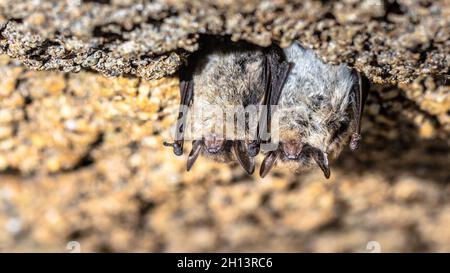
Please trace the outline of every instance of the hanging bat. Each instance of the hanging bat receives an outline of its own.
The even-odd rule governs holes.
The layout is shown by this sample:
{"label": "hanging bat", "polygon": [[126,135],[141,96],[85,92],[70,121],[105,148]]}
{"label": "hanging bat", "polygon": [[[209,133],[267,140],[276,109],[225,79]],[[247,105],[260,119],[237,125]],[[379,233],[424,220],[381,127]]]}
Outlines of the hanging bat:
{"label": "hanging bat", "polygon": [[[360,139],[361,119],[369,87],[367,81],[358,73],[349,69],[346,65],[333,66],[324,63],[310,50],[305,49],[297,42],[283,50],[287,61],[291,64],[291,69],[284,83],[279,83],[284,87],[278,92],[270,95],[271,99],[269,104],[273,106],[277,105],[277,125],[278,133],[277,148],[266,153],[260,169],[260,177],[266,176],[277,161],[296,172],[300,172],[317,164],[328,179],[330,175],[329,160],[337,157],[350,138],[350,150],[356,150]],[[275,119],[275,115],[269,113],[269,118]]]}
{"label": "hanging bat", "polygon": [[[258,132],[259,122],[249,124],[248,119],[244,119],[244,126],[240,127],[236,123],[237,117],[227,121],[225,114],[230,112],[230,108],[240,106],[244,107],[261,105],[262,100],[267,94],[274,93],[277,86],[271,81],[273,75],[282,73],[287,74],[287,63],[282,60],[282,51],[274,47],[265,49],[242,43],[224,43],[219,45],[214,44],[192,57],[187,66],[180,70],[180,83],[181,101],[180,108],[188,109],[188,111],[180,111],[177,124],[175,142],[171,143],[164,142],[164,146],[172,146],[176,155],[182,155],[187,123],[189,122],[194,133],[202,132],[202,136],[197,134],[193,139],[192,148],[187,159],[187,170],[189,171],[200,154],[221,162],[228,162],[237,160],[247,173],[252,174],[255,168],[255,156],[259,153],[260,141]],[[232,132],[231,137],[226,130],[234,130],[240,128],[240,132]],[[258,111],[250,114],[259,117]],[[186,112],[192,113],[190,121]],[[200,109],[201,113],[197,115],[195,109]],[[249,131],[257,133],[253,134]]]}

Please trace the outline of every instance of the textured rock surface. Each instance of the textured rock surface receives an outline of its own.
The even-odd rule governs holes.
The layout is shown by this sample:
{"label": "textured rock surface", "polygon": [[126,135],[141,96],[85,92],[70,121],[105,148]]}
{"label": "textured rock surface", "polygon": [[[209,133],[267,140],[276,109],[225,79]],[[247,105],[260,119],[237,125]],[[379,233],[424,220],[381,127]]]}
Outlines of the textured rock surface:
{"label": "textured rock surface", "polygon": [[450,173],[448,168],[450,149],[446,132],[437,122],[437,118],[422,111],[398,89],[377,87],[372,90],[363,124],[364,142],[357,153],[346,152],[333,164],[331,180],[325,180],[319,169],[296,177],[280,167],[263,180],[255,176],[246,176],[238,166],[215,163],[200,157],[190,173],[184,171],[186,157],[174,157],[170,149],[162,148],[162,140],[170,138],[169,127],[173,125],[176,117],[178,94],[176,78],[147,81],[130,78],[106,78],[93,73],[66,74],[59,72],[31,72],[4,56],[1,61],[0,103],[0,251],[67,251],[66,244],[75,240],[81,244],[81,251],[336,251],[367,252],[368,241],[379,241],[382,251],[450,251]]}
{"label": "textured rock surface", "polygon": [[287,47],[293,40],[299,40],[304,46],[312,48],[326,61],[332,63],[344,62],[364,73],[372,82],[400,87],[419,106],[421,111],[435,118],[434,123],[449,131],[450,98],[449,94],[450,34],[450,1],[369,0],[361,1],[347,0],[324,3],[318,1],[176,1],[160,0],[149,3],[145,1],[69,1],[49,0],[45,1],[3,0],[0,4],[0,51],[19,60],[28,67],[39,70],[61,70],[67,72],[77,72],[83,69],[97,71],[109,76],[127,75],[145,79],[155,79],[174,74],[190,53],[198,49],[201,38],[207,35],[227,35],[233,40],[246,40],[265,47],[273,41]]}
{"label": "textured rock surface", "polygon": [[[365,252],[368,241],[378,241],[383,251],[450,251],[450,142],[450,81],[448,77],[450,42],[450,5],[449,1],[369,0],[364,1],[342,0],[325,5],[320,1],[214,1],[154,1],[150,4],[139,1],[46,1],[0,0],[0,52],[7,54],[0,56],[0,251],[66,251],[68,241],[79,241],[82,251],[342,251]],[[246,176],[238,166],[215,163],[200,158],[191,172],[184,172],[186,157],[176,157],[161,145],[163,140],[170,139],[170,127],[174,125],[178,101],[177,78],[170,78],[189,53],[196,50],[203,34],[229,35],[233,40],[243,39],[264,46],[276,41],[285,46],[295,39],[312,48],[325,60],[332,63],[345,62],[361,71],[375,83],[371,91],[363,123],[363,143],[356,153],[345,152],[332,166],[332,178],[326,182],[318,170],[297,176],[279,168],[262,181],[256,176]],[[106,78],[94,72],[120,77]],[[21,64],[33,69],[50,71],[30,71]]]}
{"label": "textured rock surface", "polygon": [[174,73],[187,53],[197,49],[199,34],[230,35],[233,40],[243,39],[266,47],[274,40],[285,46],[295,39],[300,40],[304,45],[315,49],[323,59],[332,62],[346,62],[362,71],[373,81],[393,84],[410,82],[420,76],[448,74],[450,46],[450,5],[448,1],[374,0],[357,1],[353,0],[331,1],[325,4],[320,1],[184,1],[161,0],[149,2],[140,0],[115,1],[49,0],[44,1],[2,0],[0,4],[0,51],[20,59],[29,67],[42,70],[56,69],[75,72],[83,68],[99,71],[107,75],[120,75],[129,74],[153,80]]}

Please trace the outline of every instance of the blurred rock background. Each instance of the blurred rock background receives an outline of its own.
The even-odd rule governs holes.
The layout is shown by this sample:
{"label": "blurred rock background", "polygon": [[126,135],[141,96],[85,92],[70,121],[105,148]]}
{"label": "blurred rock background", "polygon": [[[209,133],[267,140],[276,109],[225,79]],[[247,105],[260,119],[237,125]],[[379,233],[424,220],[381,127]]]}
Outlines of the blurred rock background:
{"label": "blurred rock background", "polygon": [[[450,1],[332,1],[326,4],[316,1],[220,1],[214,2],[156,1],[149,4],[139,1],[4,1],[0,3],[0,100],[0,251],[66,251],[67,242],[78,241],[82,251],[333,251],[366,252],[369,241],[379,242],[382,251],[450,251],[450,81],[448,75],[450,44]],[[264,46],[273,41],[285,46],[297,38],[326,61],[333,63],[346,62],[366,75],[373,83],[363,122],[363,143],[357,152],[346,151],[333,165],[331,180],[325,180],[319,169],[295,176],[279,167],[265,179],[247,175],[237,166],[216,163],[200,158],[191,172],[184,172],[186,157],[174,157],[170,149],[163,148],[162,141],[170,138],[170,127],[174,125],[178,103],[178,79],[173,75],[189,53],[196,50],[203,34],[226,35],[235,40],[242,39]]]}

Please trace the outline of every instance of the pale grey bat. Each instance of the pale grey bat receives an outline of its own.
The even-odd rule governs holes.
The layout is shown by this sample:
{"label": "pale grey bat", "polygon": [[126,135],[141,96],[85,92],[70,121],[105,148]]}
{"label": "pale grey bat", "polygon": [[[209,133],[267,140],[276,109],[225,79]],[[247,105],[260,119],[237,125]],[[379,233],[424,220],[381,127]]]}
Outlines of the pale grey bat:
{"label": "pale grey bat", "polygon": [[[195,109],[202,109],[202,114],[194,113],[189,121],[186,111],[180,111],[177,128],[177,134],[174,143],[163,143],[167,146],[173,146],[175,155],[182,155],[184,145],[186,125],[190,125],[191,131],[195,133],[203,132],[193,137],[192,148],[187,161],[187,170],[189,171],[200,154],[207,156],[217,161],[226,162],[237,160],[247,173],[252,174],[255,168],[255,157],[259,151],[259,140],[258,135],[251,134],[247,131],[258,130],[245,122],[244,129],[245,133],[237,132],[231,138],[224,129],[241,128],[235,124],[231,124],[224,115],[230,112],[230,107],[240,106],[245,107],[261,104],[263,97],[279,87],[270,80],[277,75],[282,74],[287,75],[288,64],[281,59],[282,52],[273,47],[266,49],[242,43],[233,44],[229,43],[215,44],[215,43],[190,58],[188,65],[180,70],[181,106],[187,106],[190,113]],[[249,113],[254,115],[259,113]],[[233,119],[232,123],[237,122]]]}
{"label": "pale grey bat", "polygon": [[366,79],[343,64],[337,66],[326,64],[317,57],[312,50],[305,49],[297,41],[289,47],[283,50],[287,61],[292,65],[285,82],[279,84],[283,86],[279,93],[272,93],[270,104],[273,108],[269,114],[270,124],[277,129],[278,140],[273,140],[275,133],[271,132],[273,142],[278,144],[277,148],[266,153],[260,171],[260,177],[266,176],[277,161],[286,166],[297,173],[310,168],[317,164],[322,170],[327,179],[330,175],[329,160],[336,158],[350,139],[350,149],[357,149],[360,138],[361,118],[369,87]]}

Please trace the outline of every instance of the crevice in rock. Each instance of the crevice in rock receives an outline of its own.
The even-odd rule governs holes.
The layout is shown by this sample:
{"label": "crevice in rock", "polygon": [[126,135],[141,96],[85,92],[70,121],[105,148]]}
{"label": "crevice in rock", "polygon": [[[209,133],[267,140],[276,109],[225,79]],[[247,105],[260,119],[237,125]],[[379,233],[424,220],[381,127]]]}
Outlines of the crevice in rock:
{"label": "crevice in rock", "polygon": [[107,5],[111,4],[111,0],[82,0],[83,3],[95,3]]}
{"label": "crevice in rock", "polygon": [[104,133],[102,132],[100,133],[99,133],[95,141],[90,144],[85,153],[83,156],[81,156],[77,163],[72,166],[71,168],[63,170],[59,172],[53,173],[54,175],[60,173],[65,173],[78,171],[81,169],[86,168],[90,166],[95,163],[95,159],[93,158],[92,153],[96,148],[100,147],[104,140]]}

